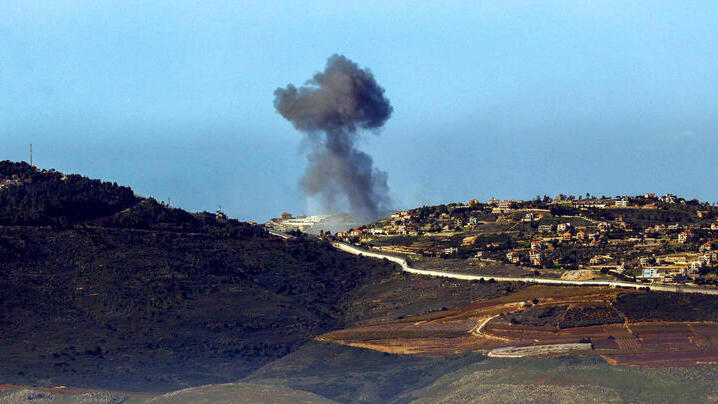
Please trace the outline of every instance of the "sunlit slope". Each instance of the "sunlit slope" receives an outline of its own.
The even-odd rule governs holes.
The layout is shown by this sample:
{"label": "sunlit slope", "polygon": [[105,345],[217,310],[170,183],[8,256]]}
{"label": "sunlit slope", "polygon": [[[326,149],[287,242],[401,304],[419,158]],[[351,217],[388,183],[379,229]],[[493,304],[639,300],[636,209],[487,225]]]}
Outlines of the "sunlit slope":
{"label": "sunlit slope", "polygon": [[276,386],[241,383],[230,383],[226,384],[204,386],[182,390],[166,394],[149,400],[146,404],[200,404],[204,403],[221,404],[260,404],[264,403],[281,404],[299,404],[303,403],[324,404],[337,403],[312,393]]}

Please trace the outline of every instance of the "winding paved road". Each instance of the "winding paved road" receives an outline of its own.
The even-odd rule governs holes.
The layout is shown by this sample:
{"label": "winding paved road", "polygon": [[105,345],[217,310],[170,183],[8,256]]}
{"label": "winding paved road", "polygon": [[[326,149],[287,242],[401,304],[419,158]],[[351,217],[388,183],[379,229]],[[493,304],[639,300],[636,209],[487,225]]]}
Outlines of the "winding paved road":
{"label": "winding paved road", "polygon": [[286,240],[287,239],[293,239],[296,237],[291,235],[275,230],[271,228],[265,228],[269,234]]}
{"label": "winding paved road", "polygon": [[592,280],[588,281],[572,280],[549,279],[532,277],[512,277],[502,276],[459,273],[446,271],[417,269],[409,267],[406,260],[402,258],[385,254],[369,251],[350,245],[343,243],[335,242],[331,244],[339,250],[356,255],[360,255],[380,259],[386,259],[400,265],[403,271],[414,274],[457,279],[464,280],[493,280],[501,282],[521,282],[543,284],[570,285],[571,286],[600,286],[634,288],[643,288],[648,287],[653,291],[658,291],[680,293],[696,293],[710,295],[718,295],[718,289],[703,287],[685,286],[661,284],[645,284],[632,282],[600,280]]}

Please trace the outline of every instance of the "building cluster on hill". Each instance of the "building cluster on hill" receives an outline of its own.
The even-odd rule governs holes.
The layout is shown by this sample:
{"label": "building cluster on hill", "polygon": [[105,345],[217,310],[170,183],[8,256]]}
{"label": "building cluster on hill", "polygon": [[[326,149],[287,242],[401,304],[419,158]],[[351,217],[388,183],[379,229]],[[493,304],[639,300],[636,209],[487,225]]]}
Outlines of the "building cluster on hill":
{"label": "building cluster on hill", "polygon": [[537,268],[586,269],[650,281],[679,282],[704,278],[718,265],[718,255],[712,246],[718,245],[718,207],[670,194],[659,196],[648,193],[643,195],[610,197],[578,196],[537,197],[531,201],[491,199],[484,204],[474,199],[465,204],[426,206],[405,211],[399,211],[380,221],[329,236],[332,238],[369,247],[382,246],[425,256],[484,259]]}
{"label": "building cluster on hill", "polygon": [[355,227],[359,225],[354,217],[347,214],[325,215],[314,215],[310,216],[304,215],[293,216],[291,213],[285,212],[277,218],[273,218],[263,226],[282,232],[291,232],[298,231],[313,234],[322,234],[325,232],[336,232]]}
{"label": "building cluster on hill", "polygon": [[297,230],[309,233],[319,224],[329,217],[328,215],[324,215],[308,216],[302,215],[294,217],[291,213],[284,212],[277,218],[271,219],[265,226],[281,231],[293,231]]}

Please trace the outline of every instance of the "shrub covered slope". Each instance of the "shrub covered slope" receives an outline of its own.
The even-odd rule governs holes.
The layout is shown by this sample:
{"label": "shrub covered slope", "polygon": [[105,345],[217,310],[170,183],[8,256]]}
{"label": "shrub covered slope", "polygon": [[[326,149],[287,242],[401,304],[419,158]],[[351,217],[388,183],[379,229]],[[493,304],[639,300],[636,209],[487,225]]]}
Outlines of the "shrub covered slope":
{"label": "shrub covered slope", "polygon": [[27,384],[61,384],[129,390],[168,390],[194,385],[236,380],[260,366],[282,356],[320,333],[343,326],[349,294],[363,285],[389,276],[397,270],[389,263],[341,254],[323,242],[301,238],[285,241],[270,236],[260,227],[232,220],[217,219],[212,213],[192,214],[134,195],[129,188],[76,176],[37,170],[25,164],[2,162],[0,170],[0,248],[0,364],[0,382]]}

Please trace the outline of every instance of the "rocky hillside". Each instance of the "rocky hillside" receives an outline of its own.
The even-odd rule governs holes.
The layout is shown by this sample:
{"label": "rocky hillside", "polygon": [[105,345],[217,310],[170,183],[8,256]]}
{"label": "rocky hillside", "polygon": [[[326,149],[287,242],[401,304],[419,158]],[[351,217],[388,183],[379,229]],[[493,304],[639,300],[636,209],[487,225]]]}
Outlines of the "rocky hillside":
{"label": "rocky hillside", "polygon": [[129,188],[78,176],[38,170],[22,163],[2,162],[0,170],[0,328],[0,382],[22,384],[68,385],[128,390],[168,390],[209,383],[232,381],[289,352],[318,334],[344,326],[351,293],[396,273],[392,264],[340,254],[326,243],[304,237],[285,241],[268,235],[261,227],[216,217],[208,212],[193,214],[136,196]]}

